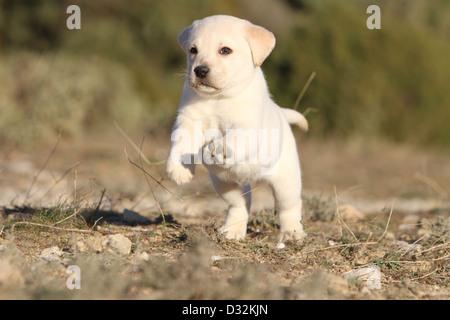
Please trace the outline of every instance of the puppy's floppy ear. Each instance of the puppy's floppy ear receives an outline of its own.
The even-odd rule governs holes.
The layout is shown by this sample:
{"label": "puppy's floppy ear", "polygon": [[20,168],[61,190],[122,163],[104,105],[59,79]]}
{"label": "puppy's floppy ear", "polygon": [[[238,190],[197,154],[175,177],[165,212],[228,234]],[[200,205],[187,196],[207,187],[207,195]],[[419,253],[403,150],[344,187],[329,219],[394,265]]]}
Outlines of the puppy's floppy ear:
{"label": "puppy's floppy ear", "polygon": [[177,37],[178,43],[183,49],[186,53],[188,49],[188,47],[187,49],[189,37],[192,27],[192,25],[183,30]]}
{"label": "puppy's floppy ear", "polygon": [[264,61],[274,48],[276,42],[275,37],[272,32],[269,31],[262,27],[254,25],[250,23],[246,28],[246,38],[250,46],[253,58],[253,62],[256,67],[261,66]]}

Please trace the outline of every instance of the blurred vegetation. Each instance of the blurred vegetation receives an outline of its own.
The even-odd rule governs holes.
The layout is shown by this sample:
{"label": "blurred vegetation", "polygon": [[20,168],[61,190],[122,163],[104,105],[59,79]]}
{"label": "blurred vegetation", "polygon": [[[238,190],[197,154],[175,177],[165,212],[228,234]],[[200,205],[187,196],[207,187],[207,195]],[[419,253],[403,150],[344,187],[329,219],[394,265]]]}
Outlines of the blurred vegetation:
{"label": "blurred vegetation", "polygon": [[[46,141],[61,130],[65,135],[78,136],[90,130],[112,128],[115,120],[126,130],[169,130],[181,95],[185,58],[176,41],[177,34],[194,20],[213,14],[229,14],[244,18],[272,30],[277,38],[277,46],[263,66],[274,100],[284,107],[292,107],[298,94],[312,72],[316,71],[317,75],[301,102],[300,109],[315,108],[316,112],[308,114],[312,136],[361,136],[365,138],[385,138],[401,142],[411,142],[446,148],[450,148],[450,94],[450,2],[446,0],[370,0],[265,0],[251,1],[173,0],[169,1],[141,0],[130,2],[115,0],[0,0],[0,141],[24,144]],[[66,25],[66,8],[73,3],[81,7],[81,30],[67,30]],[[381,7],[381,30],[366,29],[367,7],[375,3]]]}

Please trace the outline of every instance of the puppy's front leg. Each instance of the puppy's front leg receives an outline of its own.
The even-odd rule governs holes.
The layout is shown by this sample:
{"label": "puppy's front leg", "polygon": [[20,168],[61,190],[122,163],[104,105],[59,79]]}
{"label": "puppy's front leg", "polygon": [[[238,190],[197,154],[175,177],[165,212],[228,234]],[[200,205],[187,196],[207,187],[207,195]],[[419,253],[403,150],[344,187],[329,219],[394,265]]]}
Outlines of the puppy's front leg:
{"label": "puppy's front leg", "polygon": [[198,154],[201,149],[202,134],[201,131],[201,124],[193,121],[193,120],[180,114],[177,118],[171,136],[171,148],[166,163],[166,170],[170,178],[179,185],[180,185],[190,182],[195,172],[195,166]]}

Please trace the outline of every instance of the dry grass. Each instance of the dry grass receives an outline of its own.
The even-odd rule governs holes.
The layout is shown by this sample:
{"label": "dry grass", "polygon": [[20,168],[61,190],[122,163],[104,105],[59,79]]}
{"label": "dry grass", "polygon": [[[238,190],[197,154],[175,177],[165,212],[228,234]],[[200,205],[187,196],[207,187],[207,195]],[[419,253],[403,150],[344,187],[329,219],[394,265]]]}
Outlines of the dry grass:
{"label": "dry grass", "polygon": [[[97,211],[96,216],[106,217],[95,225],[80,217],[71,208],[59,208],[32,210],[28,208],[5,209],[1,238],[2,249],[1,256],[0,285],[8,290],[2,290],[2,298],[17,298],[36,299],[59,298],[69,299],[86,298],[135,299],[139,298],[158,299],[325,299],[333,298],[346,299],[370,298],[401,299],[448,299],[450,246],[448,212],[421,212],[422,219],[418,226],[408,229],[401,223],[407,215],[395,210],[370,216],[360,221],[348,223],[346,228],[341,227],[338,220],[305,220],[308,236],[303,244],[288,244],[283,250],[275,249],[277,230],[273,212],[266,211],[258,214],[250,221],[248,238],[244,241],[228,241],[217,231],[219,223],[216,218],[200,219],[195,223],[183,223],[183,216],[172,216],[164,222],[156,212],[146,225],[135,227],[122,224],[121,213]],[[133,242],[132,252],[126,258],[105,253],[89,254],[77,252],[74,241],[86,233],[103,235],[121,233]],[[343,272],[372,265],[379,266],[383,275],[381,290],[368,290],[362,281],[347,280],[342,276]],[[67,267],[76,264],[82,271],[82,290],[71,290],[66,289]],[[64,253],[60,260],[44,263],[38,256],[42,249],[57,245]],[[5,266],[14,266],[14,276],[4,279],[1,275],[11,271]],[[12,217],[27,213],[20,223]],[[405,245],[409,244],[416,249],[405,250]]]}

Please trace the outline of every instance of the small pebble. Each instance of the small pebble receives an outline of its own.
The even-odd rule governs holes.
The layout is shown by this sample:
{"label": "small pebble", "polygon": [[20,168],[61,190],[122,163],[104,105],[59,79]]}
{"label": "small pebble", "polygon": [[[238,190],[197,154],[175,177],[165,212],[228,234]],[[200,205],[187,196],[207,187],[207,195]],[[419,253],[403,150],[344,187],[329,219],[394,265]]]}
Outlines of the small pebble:
{"label": "small pebble", "polygon": [[282,243],[278,243],[276,246],[277,249],[284,249],[285,248],[285,244],[281,242]]}

